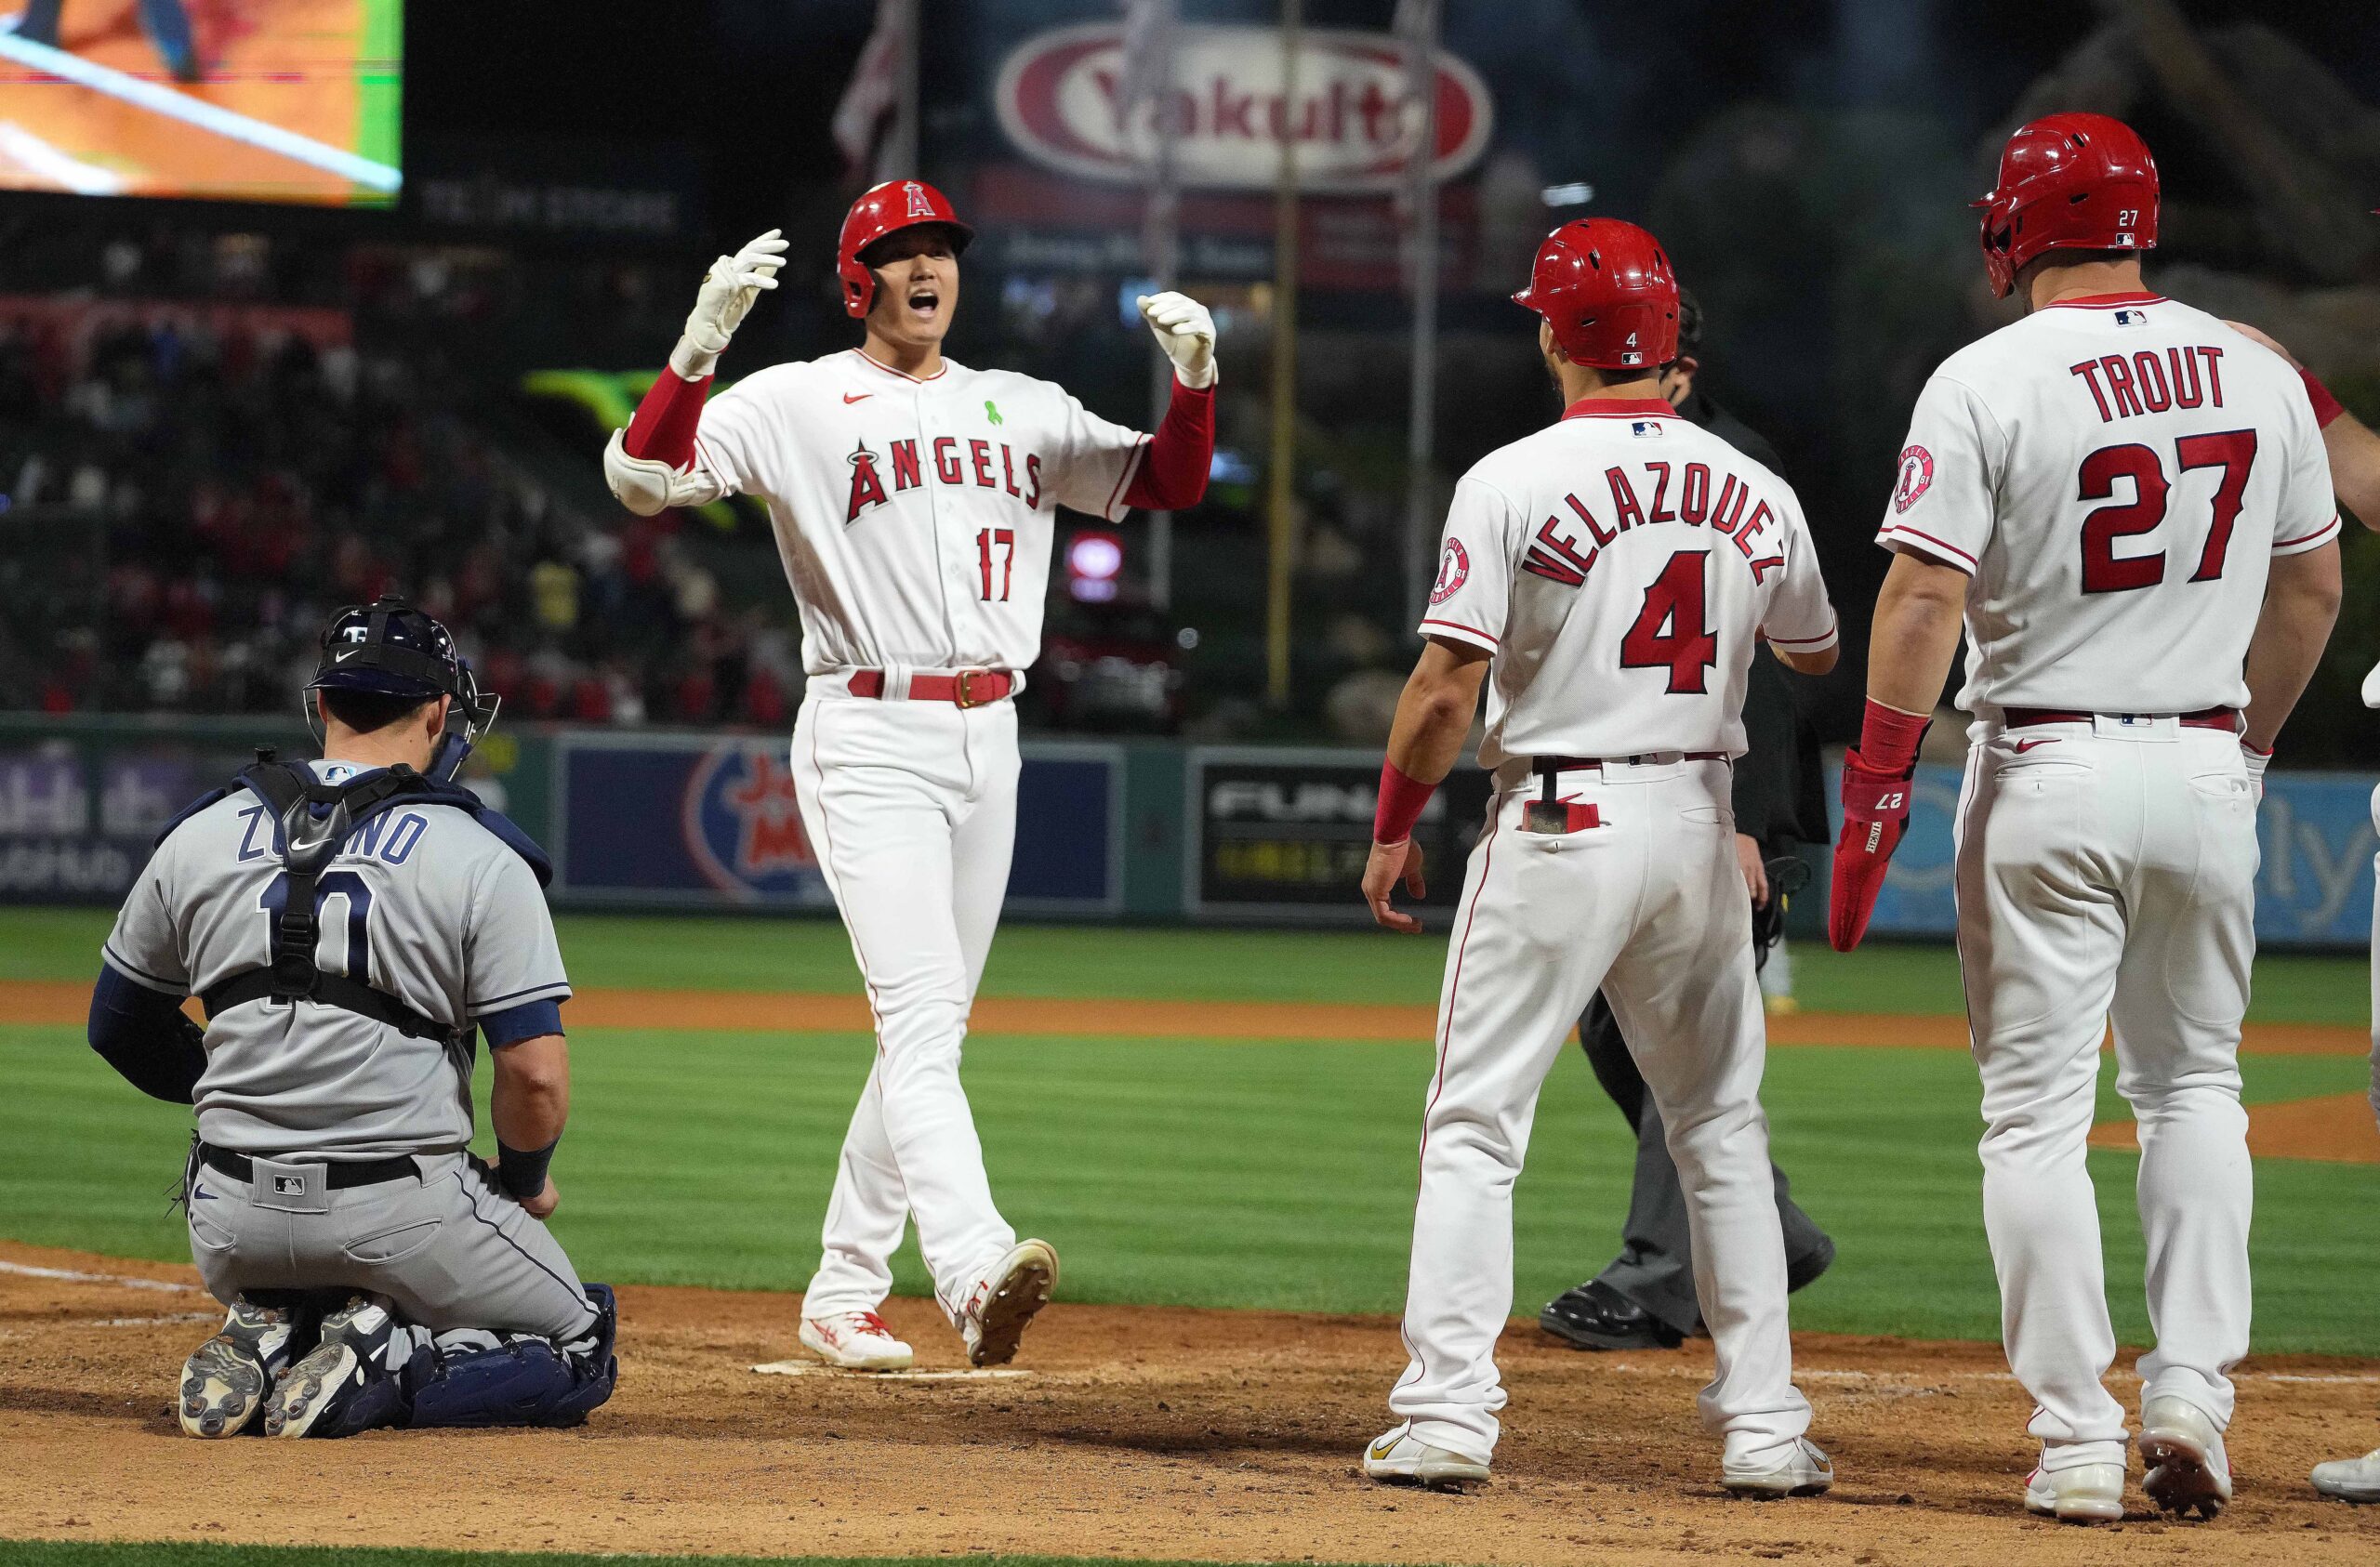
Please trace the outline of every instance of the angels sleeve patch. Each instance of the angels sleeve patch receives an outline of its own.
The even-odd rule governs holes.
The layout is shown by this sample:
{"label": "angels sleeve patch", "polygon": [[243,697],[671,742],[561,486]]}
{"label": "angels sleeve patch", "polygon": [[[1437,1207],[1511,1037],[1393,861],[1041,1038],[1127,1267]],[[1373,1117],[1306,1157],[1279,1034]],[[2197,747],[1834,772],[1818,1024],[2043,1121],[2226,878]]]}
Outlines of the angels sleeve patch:
{"label": "angels sleeve patch", "polygon": [[1935,468],[1933,456],[1924,445],[1912,444],[1904,449],[1900,455],[1893,503],[1896,513],[1905,513],[1915,501],[1923,495],[1933,481]]}
{"label": "angels sleeve patch", "polygon": [[1461,587],[1469,575],[1470,564],[1467,552],[1459,539],[1448,537],[1444,545],[1439,567],[1430,601],[1433,606],[1442,605]]}

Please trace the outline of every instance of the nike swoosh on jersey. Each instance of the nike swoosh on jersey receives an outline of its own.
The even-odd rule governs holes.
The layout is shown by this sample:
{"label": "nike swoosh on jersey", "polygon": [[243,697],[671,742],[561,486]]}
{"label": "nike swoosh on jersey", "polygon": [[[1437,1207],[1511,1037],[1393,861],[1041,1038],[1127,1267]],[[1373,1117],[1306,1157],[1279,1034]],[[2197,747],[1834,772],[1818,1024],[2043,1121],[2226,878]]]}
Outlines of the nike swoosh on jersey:
{"label": "nike swoosh on jersey", "polygon": [[2022,754],[2033,748],[2046,744],[2058,743],[2056,737],[2024,739],[2016,743],[2014,748],[2017,754]]}
{"label": "nike swoosh on jersey", "polygon": [[846,393],[841,396],[845,405],[850,405],[867,399],[874,394],[852,394]]}

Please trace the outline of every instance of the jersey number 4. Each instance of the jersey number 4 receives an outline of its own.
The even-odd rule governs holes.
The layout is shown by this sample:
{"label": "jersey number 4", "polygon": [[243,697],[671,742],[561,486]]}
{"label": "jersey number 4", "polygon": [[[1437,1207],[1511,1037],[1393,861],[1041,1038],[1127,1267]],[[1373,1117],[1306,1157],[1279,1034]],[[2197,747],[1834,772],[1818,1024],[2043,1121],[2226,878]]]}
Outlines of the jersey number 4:
{"label": "jersey number 4", "polygon": [[1680,551],[1673,555],[1648,588],[1643,609],[1622,639],[1620,665],[1624,668],[1665,668],[1668,672],[1667,692],[1674,694],[1704,694],[1707,691],[1707,673],[1716,665],[1717,638],[1708,627],[1706,603],[1706,551]]}
{"label": "jersey number 4", "polygon": [[[2170,487],[2159,453],[2145,444],[2130,443],[2097,449],[2084,458],[2079,473],[2078,500],[2113,500],[2116,480],[2129,480],[2133,493],[2130,501],[2097,507],[2084,519],[2081,537],[2082,590],[2086,593],[2121,592],[2156,586],[2166,580],[2166,551],[2118,557],[2115,541],[2155,531],[2166,518]],[[2214,496],[2210,527],[2190,582],[2212,581],[2223,576],[2228,546],[2257,449],[2257,432],[2252,428],[2179,437],[2175,442],[2178,471],[2218,467],[2222,472]]]}

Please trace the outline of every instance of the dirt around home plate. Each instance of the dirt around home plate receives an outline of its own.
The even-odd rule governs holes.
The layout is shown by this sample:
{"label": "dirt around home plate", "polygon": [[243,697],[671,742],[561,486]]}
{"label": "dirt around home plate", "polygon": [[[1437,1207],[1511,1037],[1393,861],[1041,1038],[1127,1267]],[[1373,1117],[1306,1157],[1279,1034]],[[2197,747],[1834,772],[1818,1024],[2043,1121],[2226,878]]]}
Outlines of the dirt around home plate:
{"label": "dirt around home plate", "polygon": [[[1696,1427],[1691,1401],[1710,1364],[1707,1344],[1670,1353],[1593,1355],[1567,1351],[1516,1323],[1502,1350],[1513,1399],[1491,1486],[1461,1497],[1372,1487],[1355,1476],[1356,1450],[1387,1424],[1382,1397],[1403,1359],[1393,1323],[1377,1318],[1054,1305],[1028,1335],[1018,1377],[896,1380],[838,1375],[755,1376],[751,1365],[796,1354],[793,1297],[688,1289],[624,1288],[621,1391],[578,1431],[377,1433],[340,1443],[199,1442],[178,1436],[169,1409],[179,1362],[217,1315],[188,1269],[0,1243],[0,1536],[695,1553],[919,1555],[985,1551],[1246,1560],[1640,1563],[1692,1558],[1889,1564],[2367,1563],[2380,1558],[2380,1510],[2323,1502],[2304,1482],[2310,1463],[2380,1443],[2380,1362],[2280,1356],[2246,1367],[2234,1438],[2240,1498],[2215,1524],[2166,1523],[2135,1508],[2119,1528],[2089,1531],[2026,1518],[2019,1508],[2028,1407],[1993,1346],[1804,1336],[1799,1366],[1840,1479],[1829,1497],[1762,1504],[1727,1499],[1716,1486],[1716,1446]],[[959,1367],[958,1341],[926,1302],[894,1300],[887,1313],[933,1367]]]}

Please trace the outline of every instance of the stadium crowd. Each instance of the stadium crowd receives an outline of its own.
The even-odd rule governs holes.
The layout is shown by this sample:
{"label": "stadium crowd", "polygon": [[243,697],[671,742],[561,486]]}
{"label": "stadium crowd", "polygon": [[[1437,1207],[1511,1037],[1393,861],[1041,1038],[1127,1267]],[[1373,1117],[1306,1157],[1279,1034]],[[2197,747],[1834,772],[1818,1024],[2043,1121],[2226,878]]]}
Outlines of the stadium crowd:
{"label": "stadium crowd", "polygon": [[[444,327],[502,307],[510,279],[503,260],[292,247],[245,235],[154,248],[125,236],[77,239],[87,286],[73,296],[0,296],[0,551],[16,564],[0,581],[0,709],[250,712],[283,706],[328,609],[401,589],[447,623],[517,715],[596,721],[786,722],[800,677],[789,635],[725,600],[717,573],[674,515],[648,520],[573,495],[540,469],[535,434],[507,441],[519,420],[486,376],[456,374]],[[11,281],[42,283],[41,245],[30,242]]]}

